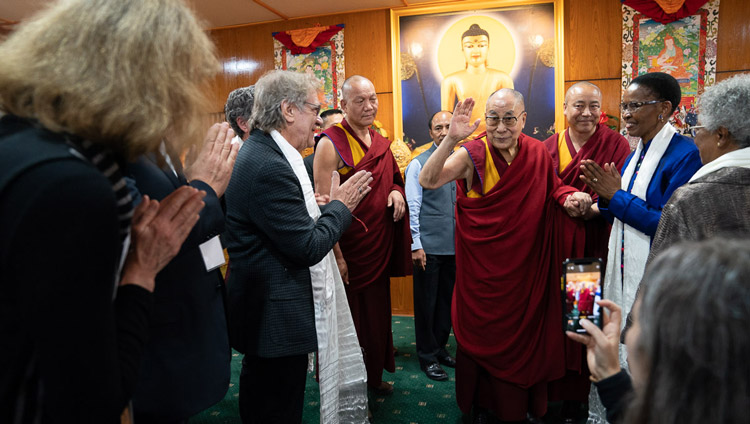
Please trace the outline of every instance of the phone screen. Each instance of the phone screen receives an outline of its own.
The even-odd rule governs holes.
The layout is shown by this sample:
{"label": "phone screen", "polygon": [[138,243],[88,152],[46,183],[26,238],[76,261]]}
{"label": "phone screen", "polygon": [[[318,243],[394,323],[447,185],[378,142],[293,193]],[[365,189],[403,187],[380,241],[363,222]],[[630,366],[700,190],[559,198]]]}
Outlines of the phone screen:
{"label": "phone screen", "polygon": [[580,325],[580,320],[585,318],[602,328],[602,320],[600,308],[596,302],[601,299],[601,286],[602,276],[601,261],[597,259],[568,259],[563,264],[563,276],[562,283],[564,307],[564,326],[566,330],[581,333],[587,332]]}

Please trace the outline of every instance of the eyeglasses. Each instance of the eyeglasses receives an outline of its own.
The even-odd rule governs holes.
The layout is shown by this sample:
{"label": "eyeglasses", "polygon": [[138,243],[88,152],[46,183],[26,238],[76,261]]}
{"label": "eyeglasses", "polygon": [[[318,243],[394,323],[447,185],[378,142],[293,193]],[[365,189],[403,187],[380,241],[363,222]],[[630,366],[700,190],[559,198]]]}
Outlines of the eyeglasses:
{"label": "eyeglasses", "polygon": [[320,104],[311,103],[306,101],[305,100],[304,104],[311,106],[316,115],[319,115],[322,105]]}
{"label": "eyeglasses", "polygon": [[501,117],[489,115],[485,115],[485,121],[487,127],[493,127],[497,126],[500,121],[502,120],[503,125],[508,128],[513,127],[517,124],[518,118],[517,116],[507,116]]}
{"label": "eyeglasses", "polygon": [[697,130],[701,128],[705,128],[705,126],[701,125],[697,125],[695,126],[691,126],[687,128],[687,129],[689,133],[694,138],[695,138],[697,134]]}
{"label": "eyeglasses", "polygon": [[637,102],[621,103],[620,106],[623,112],[629,111],[633,113],[645,105],[649,105],[659,103],[664,101],[662,100],[651,100],[653,101]]}

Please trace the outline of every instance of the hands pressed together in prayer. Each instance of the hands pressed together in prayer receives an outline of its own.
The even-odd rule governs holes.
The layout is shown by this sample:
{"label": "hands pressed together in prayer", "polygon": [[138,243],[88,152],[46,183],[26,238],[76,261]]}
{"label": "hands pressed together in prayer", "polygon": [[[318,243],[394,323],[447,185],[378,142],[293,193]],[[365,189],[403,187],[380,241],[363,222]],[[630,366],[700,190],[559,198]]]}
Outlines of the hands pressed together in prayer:
{"label": "hands pressed together in prayer", "polygon": [[607,300],[601,300],[596,303],[609,310],[609,314],[603,313],[604,328],[600,329],[588,319],[581,319],[580,324],[589,334],[579,334],[569,331],[565,332],[569,338],[585,345],[587,349],[587,362],[591,375],[590,379],[595,382],[600,381],[620,372],[619,352],[621,314],[621,308],[611,301]]}
{"label": "hands pressed together in prayer", "polygon": [[156,274],[167,265],[178,252],[190,232],[199,219],[199,213],[205,205],[202,200],[206,193],[189,186],[182,186],[161,201],[150,199],[147,195],[143,197],[141,203],[135,208],[132,221],[132,240],[122,273],[120,285],[133,284],[138,285],[150,291],[154,290]]}
{"label": "hands pressed together in prayer", "polygon": [[621,187],[621,176],[614,162],[606,164],[604,164],[604,168],[600,167],[597,163],[589,159],[581,161],[580,168],[583,174],[579,178],[602,198],[609,201]]}
{"label": "hands pressed together in prayer", "polygon": [[199,151],[193,149],[188,153],[184,174],[188,181],[199,180],[209,185],[216,193],[217,197],[221,197],[227,188],[239,148],[239,144],[231,144],[234,134],[228,123],[213,124],[207,132],[203,146]]}

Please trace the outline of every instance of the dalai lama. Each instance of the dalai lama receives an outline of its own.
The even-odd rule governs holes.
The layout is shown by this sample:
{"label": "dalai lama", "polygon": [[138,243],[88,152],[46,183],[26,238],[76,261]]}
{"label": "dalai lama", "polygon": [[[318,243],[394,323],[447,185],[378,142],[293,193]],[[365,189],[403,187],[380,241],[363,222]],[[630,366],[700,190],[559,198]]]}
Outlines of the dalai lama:
{"label": "dalai lama", "polygon": [[542,143],[521,133],[527,119],[522,94],[512,89],[501,89],[490,95],[485,108],[486,132],[451,155],[455,145],[477,128],[479,121],[469,122],[474,101],[470,98],[456,106],[448,135],[426,163],[420,176],[420,185],[431,190],[453,180],[457,180],[458,192],[456,212],[456,254],[457,274],[453,303],[453,326],[458,345],[456,375],[457,402],[464,413],[473,410],[475,422],[486,422],[491,414],[503,421],[520,421],[545,415],[547,406],[547,382],[563,377],[565,371],[559,278],[562,259],[582,253],[583,232],[576,227],[569,216],[579,217],[587,213],[591,203],[590,195],[563,184],[553,171],[550,156]]}

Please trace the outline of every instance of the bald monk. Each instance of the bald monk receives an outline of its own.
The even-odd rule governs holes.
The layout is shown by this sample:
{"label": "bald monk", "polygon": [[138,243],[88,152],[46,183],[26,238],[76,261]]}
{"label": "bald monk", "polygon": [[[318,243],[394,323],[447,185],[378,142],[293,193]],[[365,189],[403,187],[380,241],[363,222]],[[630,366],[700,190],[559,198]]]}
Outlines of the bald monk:
{"label": "bald monk", "polygon": [[[588,214],[575,222],[585,231],[585,242],[582,256],[607,259],[610,225],[599,213],[596,203],[598,196],[580,180],[580,162],[585,159],[592,159],[601,166],[612,163],[620,170],[630,151],[629,144],[623,136],[600,123],[602,96],[599,87],[589,82],[580,82],[571,86],[566,92],[564,106],[564,114],[569,127],[564,131],[548,138],[543,142],[552,157],[552,166],[563,182],[591,195],[594,202]],[[562,418],[576,420],[581,409],[581,404],[587,401],[590,387],[589,374],[585,356],[585,351],[581,344],[565,339],[566,351],[566,375],[563,379],[552,382],[549,387],[549,397],[551,401],[563,401]]]}
{"label": "bald monk", "polygon": [[454,146],[477,128],[479,121],[471,122],[473,98],[457,104],[448,134],[423,167],[419,182],[425,189],[434,189],[453,180],[457,180],[456,231],[456,281],[453,302],[453,326],[457,341],[456,388],[458,405],[465,414],[473,410],[476,421],[485,422],[493,415],[503,421],[522,421],[530,414],[539,418],[547,412],[547,383],[564,375],[562,318],[559,277],[562,259],[571,253],[575,231],[568,233],[572,221],[568,215],[579,217],[587,213],[592,201],[590,196],[562,183],[554,173],[549,154],[542,143],[521,133],[527,119],[522,94],[512,89],[501,89],[490,96],[485,107],[486,132],[451,155]]}
{"label": "bald monk", "polygon": [[363,348],[369,387],[381,394],[389,394],[394,390],[390,384],[382,380],[383,369],[395,373],[391,321],[390,276],[411,275],[411,239],[407,215],[403,179],[395,159],[390,150],[390,142],[370,128],[377,114],[378,101],[374,86],[366,77],[353,76],[346,79],[342,87],[341,105],[346,117],[343,121],[324,131],[317,148],[314,161],[315,193],[329,193],[332,172],[339,172],[342,182],[361,169],[372,172],[372,191],[353,212],[355,220],[342,237],[335,251],[342,278],[347,284],[345,288],[360,344]]}

